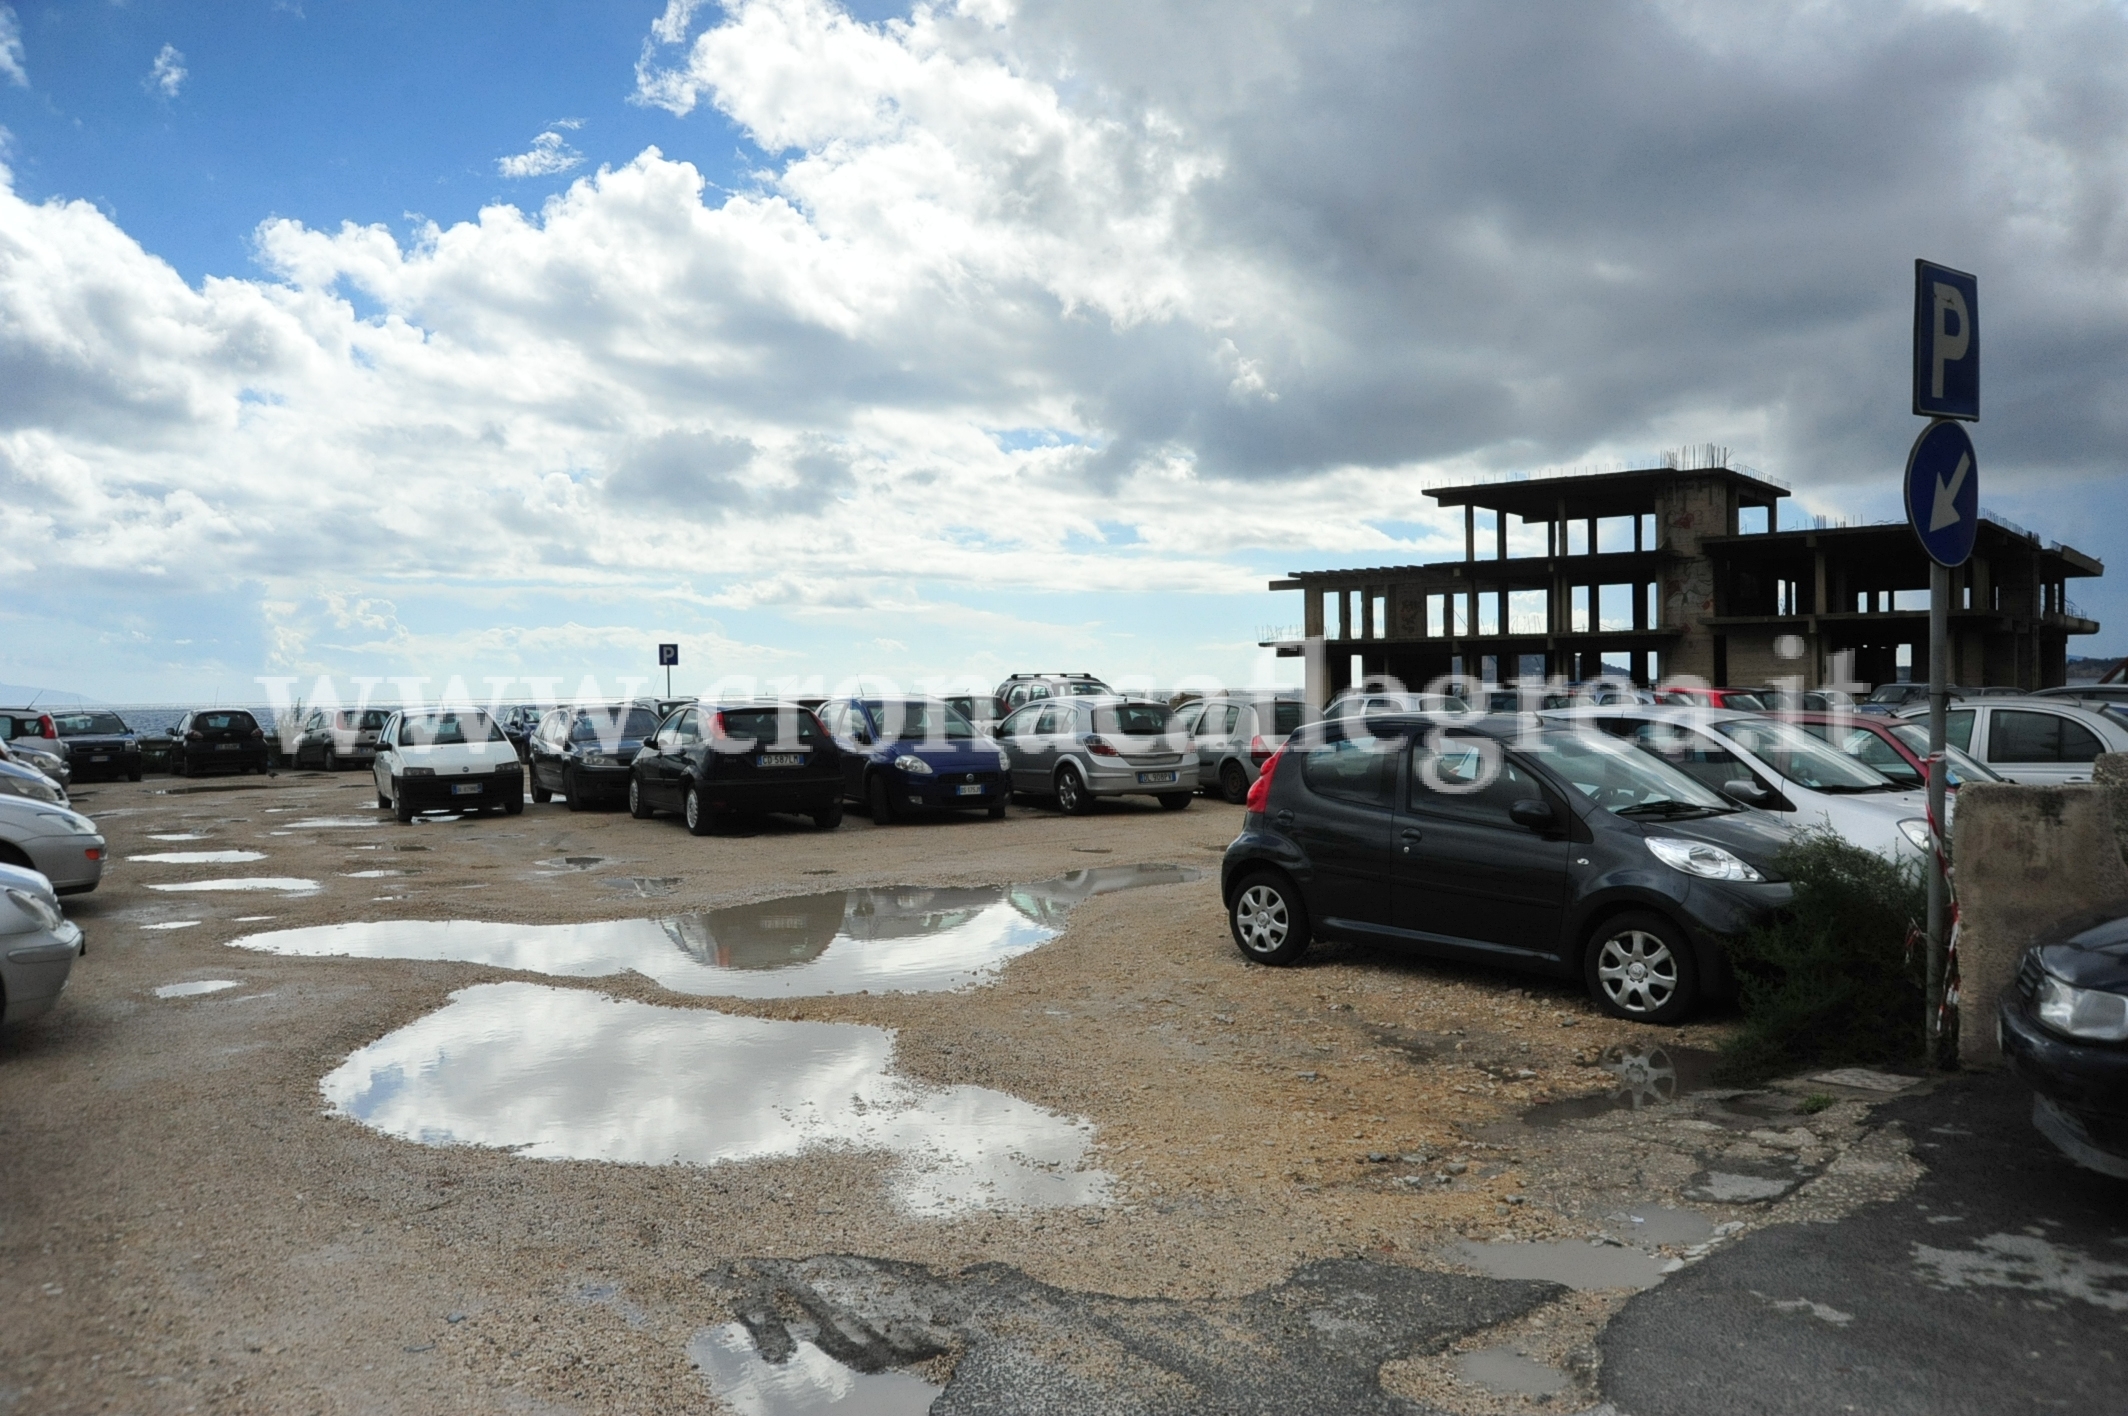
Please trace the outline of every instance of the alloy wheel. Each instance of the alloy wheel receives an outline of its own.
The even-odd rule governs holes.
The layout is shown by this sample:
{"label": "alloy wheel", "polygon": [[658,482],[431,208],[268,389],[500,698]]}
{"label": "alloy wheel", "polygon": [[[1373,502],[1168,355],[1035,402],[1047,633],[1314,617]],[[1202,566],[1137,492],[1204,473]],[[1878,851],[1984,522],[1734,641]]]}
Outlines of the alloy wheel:
{"label": "alloy wheel", "polygon": [[1292,928],[1287,901],[1282,893],[1271,885],[1259,884],[1245,888],[1235,904],[1234,917],[1237,933],[1244,948],[1256,953],[1273,953],[1285,943]]}
{"label": "alloy wheel", "polygon": [[1604,940],[1598,953],[1597,978],[1607,997],[1620,1010],[1634,1014],[1654,1013],[1670,1001],[1678,987],[1678,964],[1669,947],[1658,935],[1639,929],[1626,929]]}

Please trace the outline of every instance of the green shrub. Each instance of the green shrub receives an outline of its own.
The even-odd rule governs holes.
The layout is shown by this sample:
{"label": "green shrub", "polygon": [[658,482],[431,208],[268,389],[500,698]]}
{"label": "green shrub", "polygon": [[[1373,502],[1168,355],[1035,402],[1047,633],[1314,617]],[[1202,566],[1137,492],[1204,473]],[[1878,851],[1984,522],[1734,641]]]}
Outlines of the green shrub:
{"label": "green shrub", "polygon": [[1730,943],[1730,957],[1738,978],[1743,1029],[1723,1047],[1715,1078],[1727,1084],[1747,1084],[1813,1066],[1917,1063],[1922,1059],[1923,958],[1907,956],[1909,930],[1926,917],[1926,886],[1921,872],[1817,831],[1800,836],[1779,856],[1778,867],[1794,886],[1794,905],[1780,918]]}

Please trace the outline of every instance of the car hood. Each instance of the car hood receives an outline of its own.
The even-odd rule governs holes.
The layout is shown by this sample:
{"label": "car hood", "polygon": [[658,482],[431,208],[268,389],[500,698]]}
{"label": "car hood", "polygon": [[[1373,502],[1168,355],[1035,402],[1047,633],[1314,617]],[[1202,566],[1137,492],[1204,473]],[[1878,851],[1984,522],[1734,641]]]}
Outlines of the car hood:
{"label": "car hood", "polygon": [[2128,916],[2085,931],[2064,942],[2045,946],[2040,949],[2041,962],[2049,972],[2074,986],[2128,992]]}
{"label": "car hood", "polygon": [[1643,837],[1671,837],[1701,841],[1730,850],[1770,880],[1783,879],[1776,866],[1776,857],[1793,837],[1793,829],[1782,819],[1772,813],[1746,809],[1728,815],[1668,820],[1613,817],[1623,824],[1638,828]]}
{"label": "car hood", "polygon": [[914,755],[935,766],[958,766],[962,765],[995,767],[1000,747],[993,739],[979,737],[962,741],[934,743],[919,738],[878,744],[872,751],[875,756],[886,762],[903,755]]}
{"label": "car hood", "polygon": [[[90,819],[69,806],[39,802],[13,795],[0,795],[0,827],[14,828],[26,835],[77,835],[67,824],[67,818]],[[101,840],[101,833],[98,828],[95,839]],[[89,836],[83,835],[79,839],[88,840]]]}
{"label": "car hood", "polygon": [[57,896],[48,878],[35,870],[0,864],[0,889],[19,889],[35,895],[56,906]]}

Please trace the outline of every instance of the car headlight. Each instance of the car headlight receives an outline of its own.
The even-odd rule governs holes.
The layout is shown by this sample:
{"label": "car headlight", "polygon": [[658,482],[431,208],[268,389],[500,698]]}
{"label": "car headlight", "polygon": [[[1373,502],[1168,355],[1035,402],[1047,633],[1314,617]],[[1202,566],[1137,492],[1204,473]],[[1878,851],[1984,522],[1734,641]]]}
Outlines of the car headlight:
{"label": "car headlight", "polygon": [[893,759],[892,766],[911,775],[933,775],[933,767],[919,756],[904,754]]}
{"label": "car headlight", "polygon": [[9,888],[4,892],[9,900],[46,930],[58,930],[64,922],[60,910],[53,904],[30,892],[15,888]]}
{"label": "car headlight", "polygon": [[69,811],[49,811],[39,813],[40,818],[56,825],[73,835],[94,836],[99,834],[99,828],[88,818],[77,813]]}
{"label": "car headlight", "polygon": [[0,790],[29,799],[56,804],[63,799],[55,783],[31,781],[23,778],[9,776],[0,778]]}
{"label": "car headlight", "polygon": [[998,769],[1002,772],[1010,769],[1010,758],[1004,750],[1000,749],[997,754],[997,759]]}
{"label": "car headlight", "polygon": [[1764,877],[1752,866],[1728,850],[1705,842],[1675,838],[1652,837],[1646,840],[1647,847],[1659,860],[1677,870],[1703,879],[1748,882],[1761,881]]}
{"label": "car headlight", "polygon": [[402,769],[402,775],[411,777],[418,776],[435,776],[435,769],[431,767],[410,766]]}
{"label": "car headlight", "polygon": [[581,760],[584,765],[600,767],[618,765],[618,760],[614,755],[601,751],[586,751],[581,756]]}
{"label": "car headlight", "polygon": [[1907,818],[1898,822],[1898,828],[1908,841],[1914,845],[1916,849],[1926,853],[1931,850],[1931,839],[1926,818]]}
{"label": "car headlight", "polygon": [[2054,1031],[2075,1038],[2114,1042],[2128,1040],[2128,995],[2101,990],[2077,988],[2043,971],[2036,998],[2037,1012],[2041,1022]]}

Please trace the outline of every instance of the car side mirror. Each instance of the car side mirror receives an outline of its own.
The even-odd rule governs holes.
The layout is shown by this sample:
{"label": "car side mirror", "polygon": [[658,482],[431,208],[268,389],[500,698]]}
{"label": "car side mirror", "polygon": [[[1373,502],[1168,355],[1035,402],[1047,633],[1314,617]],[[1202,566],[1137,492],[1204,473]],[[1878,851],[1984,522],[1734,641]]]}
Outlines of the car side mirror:
{"label": "car side mirror", "polygon": [[1516,824],[1533,831],[1550,831],[1557,828],[1557,814],[1550,803],[1539,799],[1524,799],[1512,803],[1509,809],[1510,820]]}
{"label": "car side mirror", "polygon": [[1750,779],[1738,779],[1722,783],[1721,794],[1746,807],[1762,808],[1772,805],[1778,798],[1778,794]]}
{"label": "car side mirror", "polygon": [[868,728],[860,726],[854,726],[851,730],[851,740],[861,746],[871,745],[872,736]]}

